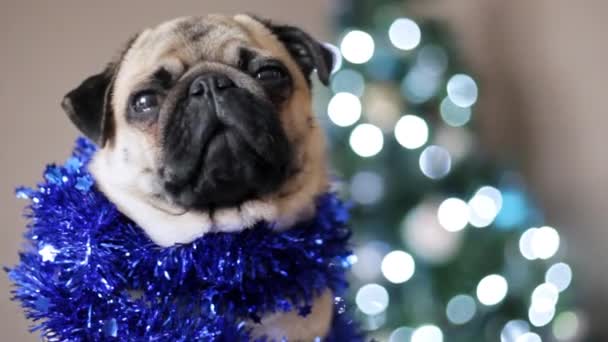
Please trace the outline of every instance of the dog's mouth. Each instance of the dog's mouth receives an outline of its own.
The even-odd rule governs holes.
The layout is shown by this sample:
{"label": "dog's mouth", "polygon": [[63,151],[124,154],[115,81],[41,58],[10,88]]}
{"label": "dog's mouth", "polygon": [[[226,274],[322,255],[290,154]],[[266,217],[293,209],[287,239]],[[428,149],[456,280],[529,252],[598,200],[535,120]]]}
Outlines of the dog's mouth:
{"label": "dog's mouth", "polygon": [[289,142],[281,125],[275,105],[263,99],[259,99],[243,89],[235,88],[201,101],[186,101],[170,118],[164,128],[163,158],[159,172],[166,191],[176,205],[186,209],[206,210],[224,207],[235,207],[248,200],[258,198],[278,190],[288,177],[291,167],[291,154]]}

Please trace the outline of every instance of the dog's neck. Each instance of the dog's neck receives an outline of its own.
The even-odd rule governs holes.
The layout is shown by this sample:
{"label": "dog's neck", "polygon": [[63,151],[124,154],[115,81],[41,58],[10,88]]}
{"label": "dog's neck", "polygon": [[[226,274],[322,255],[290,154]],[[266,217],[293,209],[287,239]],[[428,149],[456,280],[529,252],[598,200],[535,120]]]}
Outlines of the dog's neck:
{"label": "dog's neck", "polygon": [[142,228],[152,241],[162,247],[188,243],[200,237],[209,232],[235,232],[249,228],[259,221],[273,222],[277,230],[285,230],[302,220],[307,219],[314,215],[314,198],[328,187],[323,185],[324,178],[316,182],[310,182],[293,193],[263,199],[246,201],[237,208],[217,209],[211,212],[199,211],[187,211],[174,207],[151,195],[152,191],[144,193],[134,184],[145,183],[149,175],[135,173],[131,170],[122,170],[113,159],[113,155],[102,149],[97,152],[89,165],[89,169],[96,181],[97,186],[119,210]]}

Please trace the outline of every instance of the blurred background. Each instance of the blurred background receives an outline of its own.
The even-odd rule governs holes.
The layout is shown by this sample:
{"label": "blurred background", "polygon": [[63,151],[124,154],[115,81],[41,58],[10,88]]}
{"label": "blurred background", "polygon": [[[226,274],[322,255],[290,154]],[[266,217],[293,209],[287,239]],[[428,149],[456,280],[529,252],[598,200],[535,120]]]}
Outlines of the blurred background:
{"label": "blurred background", "polygon": [[[304,28],[323,41],[331,43],[341,62],[336,68],[329,88],[316,87],[315,107],[329,137],[334,172],[343,179],[338,188],[354,202],[355,249],[350,304],[364,326],[379,341],[437,342],[442,341],[608,341],[608,329],[603,322],[608,302],[608,277],[606,257],[608,210],[608,155],[604,150],[608,120],[603,102],[607,73],[608,47],[605,43],[607,2],[589,0],[583,7],[571,1],[399,0],[216,1],[143,1],[88,3],[72,0],[50,2],[3,0],[0,15],[0,101],[3,119],[0,128],[0,215],[3,227],[0,233],[0,262],[6,266],[15,264],[25,222],[20,216],[24,204],[13,197],[14,186],[36,184],[46,163],[65,160],[78,133],[58,107],[62,96],[85,77],[101,69],[131,33],[175,16],[214,13],[251,12]],[[4,341],[36,341],[17,304],[10,302],[10,284],[5,275],[0,278],[0,325]]]}

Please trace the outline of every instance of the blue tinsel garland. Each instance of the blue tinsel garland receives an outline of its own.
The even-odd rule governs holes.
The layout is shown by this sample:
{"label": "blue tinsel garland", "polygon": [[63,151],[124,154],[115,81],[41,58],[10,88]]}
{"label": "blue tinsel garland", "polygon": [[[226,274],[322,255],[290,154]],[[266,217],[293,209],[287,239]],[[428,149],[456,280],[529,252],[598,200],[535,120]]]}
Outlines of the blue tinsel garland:
{"label": "blue tinsel garland", "polygon": [[15,286],[13,298],[21,302],[27,317],[37,323],[32,327],[49,340],[74,341],[108,340],[131,341],[249,341],[249,332],[243,320],[257,320],[266,313],[296,309],[303,315],[307,314],[314,297],[329,287],[336,295],[336,314],[328,341],[358,341],[363,340],[356,326],[346,315],[340,297],[346,287],[345,272],[349,265],[347,244],[350,232],[346,225],[348,213],[344,204],[334,194],[325,194],[318,199],[316,217],[285,232],[274,232],[272,223],[261,222],[250,229],[237,233],[210,233],[188,244],[165,248],[156,247],[137,225],[120,213],[96,187],[86,165],[95,151],[95,145],[84,139],[79,139],[72,156],[63,166],[49,165],[44,174],[45,180],[37,189],[19,188],[16,195],[31,200],[26,216],[29,222],[25,236],[27,243],[20,255],[20,263],[7,271]]}

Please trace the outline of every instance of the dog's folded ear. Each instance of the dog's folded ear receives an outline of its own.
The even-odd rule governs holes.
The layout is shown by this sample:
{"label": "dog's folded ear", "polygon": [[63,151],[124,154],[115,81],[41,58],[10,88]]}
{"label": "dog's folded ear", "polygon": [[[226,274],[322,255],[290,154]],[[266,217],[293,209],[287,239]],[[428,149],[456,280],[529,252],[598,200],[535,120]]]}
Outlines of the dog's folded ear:
{"label": "dog's folded ear", "polygon": [[107,65],[103,71],[87,78],[78,86],[66,94],[61,103],[63,109],[71,120],[83,134],[100,146],[104,146],[113,133],[113,128],[114,120],[111,106],[112,88],[120,63],[139,35],[139,33],[132,36],[119,54]]}
{"label": "dog's folded ear", "polygon": [[291,55],[297,63],[309,82],[312,71],[316,69],[319,80],[324,84],[328,86],[330,75],[334,64],[333,54],[328,48],[301,29],[293,26],[272,23],[270,20],[254,17],[259,21],[265,25],[285,46]]}
{"label": "dog's folded ear", "polygon": [[109,102],[110,98],[110,90],[116,68],[112,62],[101,73],[91,76],[86,79],[77,87],[66,94],[61,103],[62,107],[70,119],[83,134],[102,147],[107,140],[111,127],[112,119],[109,112],[110,108]]}

